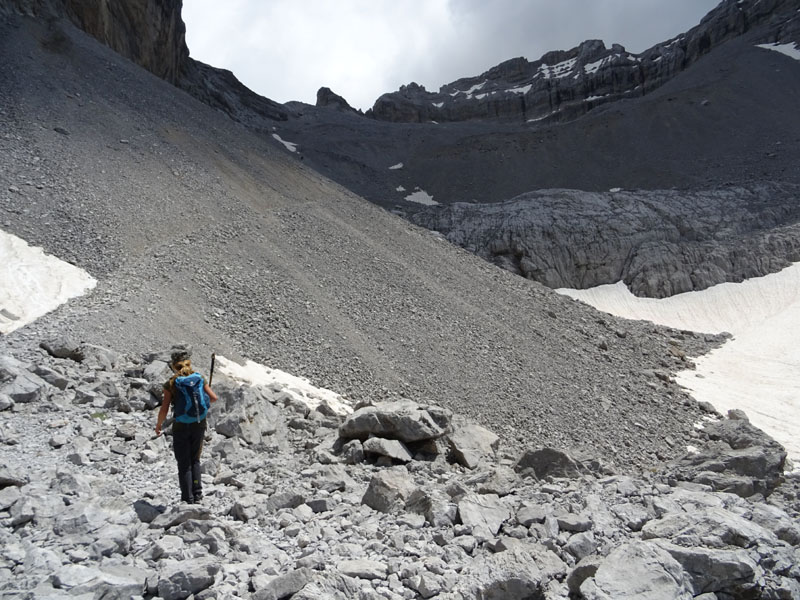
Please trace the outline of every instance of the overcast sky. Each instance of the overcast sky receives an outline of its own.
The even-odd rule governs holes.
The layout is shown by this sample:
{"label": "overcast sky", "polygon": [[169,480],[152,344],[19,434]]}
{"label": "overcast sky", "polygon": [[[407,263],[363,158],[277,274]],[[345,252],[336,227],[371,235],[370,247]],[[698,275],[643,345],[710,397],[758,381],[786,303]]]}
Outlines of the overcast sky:
{"label": "overcast sky", "polygon": [[315,104],[317,89],[328,86],[356,108],[369,109],[378,97],[414,80],[434,92],[442,85],[462,77],[476,76],[506,59],[521,56],[533,61],[549,50],[570,49],[586,39],[601,39],[608,45],[619,43],[636,53],[692,28],[719,0],[222,0],[183,0],[183,16],[187,29],[187,43],[192,57],[206,63],[231,70],[246,85],[258,93],[281,103],[294,100]]}

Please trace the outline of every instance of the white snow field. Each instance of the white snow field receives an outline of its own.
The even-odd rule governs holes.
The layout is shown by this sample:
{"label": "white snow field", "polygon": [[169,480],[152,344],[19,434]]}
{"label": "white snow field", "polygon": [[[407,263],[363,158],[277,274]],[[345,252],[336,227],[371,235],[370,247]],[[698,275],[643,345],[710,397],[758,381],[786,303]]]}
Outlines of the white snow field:
{"label": "white snow field", "polygon": [[324,403],[335,413],[344,416],[353,412],[350,403],[340,395],[330,390],[314,386],[309,380],[248,360],[243,366],[221,356],[217,356],[216,360],[222,373],[234,380],[243,383],[268,387],[274,391],[287,393],[313,410]]}
{"label": "white snow field", "polygon": [[800,60],[800,45],[793,43],[779,44],[781,43],[776,43],[772,44],[759,44],[757,47],[778,52],[796,60]]}
{"label": "white snow field", "polygon": [[284,140],[277,134],[273,133],[272,137],[280,143],[289,151],[293,153],[297,152],[298,143],[291,142]]}
{"label": "white snow field", "polygon": [[404,200],[428,206],[438,205],[439,203],[434,200],[432,196],[425,191],[417,187],[414,192],[406,196]]}
{"label": "white snow field", "polygon": [[0,334],[6,334],[31,322],[69,300],[85,293],[96,286],[96,280],[83,270],[46,253],[40,247],[32,247],[20,238],[0,230]]}
{"label": "white snow field", "polygon": [[721,347],[696,360],[696,370],[688,370],[678,374],[676,381],[689,390],[696,400],[709,402],[723,414],[734,407],[744,410],[752,422],[783,444],[795,465],[800,466],[800,330],[800,262],[780,272],[734,284],[726,282],[703,291],[680,294],[666,299],[636,298],[622,282],[586,290],[562,289],[558,292],[583,301],[602,311],[626,318],[646,320],[680,329],[711,333],[730,332],[734,337]]}

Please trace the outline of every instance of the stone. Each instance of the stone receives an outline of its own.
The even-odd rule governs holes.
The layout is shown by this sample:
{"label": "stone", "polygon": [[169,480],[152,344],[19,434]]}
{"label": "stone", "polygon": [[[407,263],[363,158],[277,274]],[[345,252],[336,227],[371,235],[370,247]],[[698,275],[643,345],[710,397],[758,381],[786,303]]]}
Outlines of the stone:
{"label": "stone", "polygon": [[744,550],[733,550],[711,549],[699,547],[688,548],[661,541],[657,541],[658,546],[669,553],[682,567],[692,583],[694,594],[711,593],[719,593],[737,597],[745,597],[756,592],[757,579],[762,575],[762,571]]}
{"label": "stone", "polygon": [[453,418],[453,431],[447,435],[454,460],[469,469],[475,469],[483,461],[489,461],[493,459],[499,446],[500,437],[483,427],[460,418]]}
{"label": "stone", "polygon": [[529,471],[534,473],[539,480],[548,477],[554,477],[573,478],[581,475],[581,470],[577,462],[564,452],[551,448],[543,448],[536,450],[529,450],[520,457],[514,466],[514,470],[518,473],[524,474]]}
{"label": "stone", "polygon": [[80,363],[84,357],[81,351],[79,343],[67,336],[59,336],[41,342],[40,347],[53,357],[63,359],[69,359]]}
{"label": "stone", "polygon": [[195,559],[180,561],[161,561],[160,574],[157,585],[158,595],[165,600],[183,600],[193,594],[197,594],[210,587],[214,582],[219,566],[216,561],[203,562]]}
{"label": "stone", "polygon": [[398,401],[360,408],[347,417],[338,430],[342,438],[366,440],[370,435],[407,442],[416,442],[440,437],[445,434],[451,417],[446,411],[432,407],[425,407],[409,401]]}
{"label": "stone", "polygon": [[376,579],[381,580],[386,579],[388,572],[388,568],[386,564],[381,562],[363,559],[339,561],[336,566],[339,572],[350,577],[355,577],[363,579],[374,580]]}
{"label": "stone", "polygon": [[265,504],[265,508],[270,512],[276,512],[281,509],[286,508],[291,508],[293,509],[305,503],[305,496],[300,492],[289,490],[280,492],[276,492],[268,498]]}
{"label": "stone", "polygon": [[611,507],[612,512],[624,523],[626,527],[632,531],[640,531],[644,524],[651,519],[653,515],[642,505],[629,503],[618,504]]}
{"label": "stone", "polygon": [[582,532],[589,531],[592,527],[593,524],[590,515],[569,513],[569,514],[554,515],[555,518],[561,531],[574,532]]}
{"label": "stone", "polygon": [[0,392],[9,398],[13,403],[25,403],[40,402],[47,399],[52,388],[47,382],[36,375],[26,371],[20,371],[13,380],[7,383],[0,385]]}
{"label": "stone", "polygon": [[452,526],[457,518],[457,505],[452,502],[449,496],[437,489],[429,489],[417,488],[410,495],[406,501],[405,510],[422,515],[429,524],[435,527],[445,527]]}
{"label": "stone", "polygon": [[263,588],[258,590],[252,597],[256,600],[279,600],[291,597],[296,594],[306,586],[313,579],[313,570],[306,568],[301,568],[273,578]]}
{"label": "stone", "polygon": [[388,457],[394,460],[405,463],[410,462],[413,458],[407,447],[401,441],[372,437],[363,442],[363,450],[365,454],[375,454]]}
{"label": "stone", "polygon": [[57,589],[61,589],[69,592],[69,597],[116,598],[133,598],[141,595],[144,589],[147,575],[144,571],[135,568],[109,565],[97,568],[83,565],[63,565],[53,575],[53,584]]}
{"label": "stone", "polygon": [[0,411],[4,411],[13,408],[15,404],[13,400],[5,393],[0,393]]}
{"label": "stone", "polygon": [[501,527],[511,516],[511,512],[502,502],[498,496],[491,494],[483,495],[469,494],[458,503],[458,514],[462,523],[470,527],[474,536],[487,540],[497,535]]}
{"label": "stone", "polygon": [[583,557],[568,574],[567,579],[568,590],[573,596],[577,596],[580,592],[580,587],[586,579],[594,576],[603,560],[603,556],[595,555]]}
{"label": "stone", "polygon": [[671,513],[660,519],[648,522],[642,529],[643,540],[658,539],[668,540],[677,545],[686,547],[703,546],[713,548],[723,548],[727,546],[737,546],[745,548],[761,543],[768,545],[774,545],[776,537],[773,533],[754,523],[723,509],[717,508],[708,508],[686,513]]}
{"label": "stone", "polygon": [[577,533],[571,536],[563,548],[572,555],[576,560],[580,560],[589,556],[595,553],[599,545],[592,532],[588,532]]}
{"label": "stone", "polygon": [[364,452],[362,444],[359,440],[351,440],[342,445],[342,457],[346,464],[358,464],[364,461]]}
{"label": "stone", "polygon": [[157,517],[166,511],[166,507],[162,505],[155,505],[143,499],[134,501],[133,508],[137,516],[141,522],[149,524]]}
{"label": "stone", "polygon": [[585,600],[620,600],[644,598],[651,600],[691,600],[693,596],[691,584],[685,575],[682,566],[668,553],[654,544],[646,542],[629,542],[612,551],[600,564],[594,576],[585,580],[580,587],[580,592]]}
{"label": "stone", "polygon": [[158,516],[150,522],[150,528],[157,529],[169,529],[191,520],[207,520],[211,518],[211,514],[208,508],[198,505],[187,505],[181,504]]}
{"label": "stone", "polygon": [[379,512],[390,513],[401,509],[405,506],[405,502],[416,488],[406,470],[391,469],[383,471],[373,476],[362,498],[361,502]]}
{"label": "stone", "polygon": [[462,571],[452,591],[464,598],[479,598],[487,600],[524,600],[543,597],[541,572],[532,556],[520,548],[489,556],[482,560],[470,562]]}

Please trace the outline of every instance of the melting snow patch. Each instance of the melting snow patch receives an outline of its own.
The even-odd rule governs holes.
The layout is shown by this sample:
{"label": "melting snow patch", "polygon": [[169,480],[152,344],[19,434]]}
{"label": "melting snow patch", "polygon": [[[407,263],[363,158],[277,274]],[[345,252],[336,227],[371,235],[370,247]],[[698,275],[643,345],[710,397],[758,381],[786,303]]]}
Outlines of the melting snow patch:
{"label": "melting snow patch", "polygon": [[588,74],[592,74],[598,71],[603,65],[607,61],[607,57],[594,62],[584,65],[584,71]]}
{"label": "melting snow patch", "polygon": [[433,200],[433,197],[423,190],[419,188],[415,188],[415,191],[411,194],[405,197],[405,200],[428,206],[438,205],[439,203]]}
{"label": "melting snow patch", "polygon": [[590,102],[601,99],[605,98],[607,96],[603,95],[605,96],[591,96],[585,99],[585,102]]}
{"label": "melting snow patch", "polygon": [[285,141],[277,134],[272,134],[272,137],[282,144],[283,144],[285,148],[291,152],[296,152],[298,144],[286,141]]}
{"label": "melting snow patch", "polygon": [[397,192],[402,192],[407,190],[401,185],[399,185],[396,189]]}
{"label": "melting snow patch", "polygon": [[404,165],[401,161],[400,163],[398,163],[389,167],[388,166],[389,170],[396,170],[401,169],[405,166]]}
{"label": "melting snow patch", "polygon": [[622,191],[622,188],[618,187],[614,187],[609,190],[609,192],[613,193],[617,193]]}
{"label": "melting snow patch", "polygon": [[570,59],[554,65],[541,64],[538,71],[546,78],[562,78],[567,76],[571,72],[577,61],[577,59]]}
{"label": "melting snow patch", "polygon": [[97,281],[82,269],[43,252],[42,248],[29,246],[25,241],[13,235],[0,231],[0,280],[3,284],[0,288],[0,334],[8,333],[29,323],[71,299],[81,295],[95,287]]}
{"label": "melting snow patch", "polygon": [[568,295],[583,300],[597,308],[625,318],[648,320],[675,328],[706,332],[730,332],[735,336],[721,347],[695,360],[696,369],[677,373],[676,382],[688,390],[696,400],[710,402],[722,415],[735,408],[744,410],[753,424],[762,429],[783,445],[794,462],[800,464],[800,347],[796,343],[800,330],[800,263],[796,263],[780,272],[734,284],[725,283],[700,291],[681,294],[660,300],[634,297],[622,282],[586,290],[558,290]]}
{"label": "melting snow patch", "polygon": [[796,44],[792,43],[780,44],[776,43],[774,44],[763,44],[757,45],[757,47],[778,52],[796,60],[800,60],[800,47]]}
{"label": "melting snow patch", "polygon": [[276,392],[284,392],[307,405],[312,411],[324,403],[337,414],[346,415],[352,412],[352,408],[347,400],[338,394],[330,390],[314,386],[306,378],[298,377],[277,369],[273,369],[261,364],[248,360],[244,365],[240,365],[223,357],[218,355],[216,359],[221,372],[232,379],[245,384],[264,386],[269,388]]}
{"label": "melting snow patch", "polygon": [[442,108],[444,104],[444,102],[440,102],[438,103],[432,103],[433,106],[437,108]]}

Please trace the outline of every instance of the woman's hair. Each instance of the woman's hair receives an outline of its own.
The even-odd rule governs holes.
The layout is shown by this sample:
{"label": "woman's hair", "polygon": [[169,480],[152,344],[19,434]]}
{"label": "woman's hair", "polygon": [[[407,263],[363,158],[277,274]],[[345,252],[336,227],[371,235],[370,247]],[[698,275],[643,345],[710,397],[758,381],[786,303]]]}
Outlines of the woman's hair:
{"label": "woman's hair", "polygon": [[191,374],[194,372],[192,368],[190,359],[186,358],[181,360],[175,361],[170,365],[177,376],[186,376]]}

